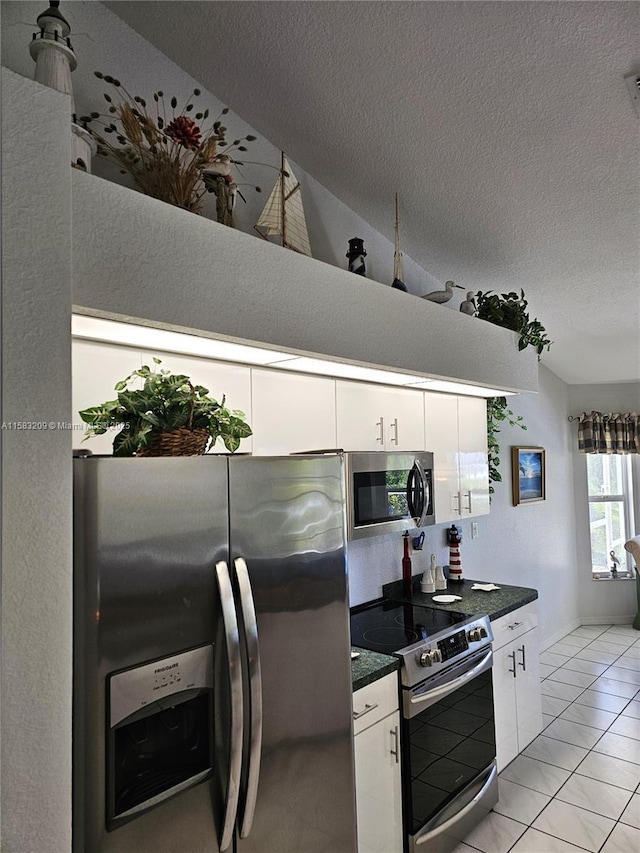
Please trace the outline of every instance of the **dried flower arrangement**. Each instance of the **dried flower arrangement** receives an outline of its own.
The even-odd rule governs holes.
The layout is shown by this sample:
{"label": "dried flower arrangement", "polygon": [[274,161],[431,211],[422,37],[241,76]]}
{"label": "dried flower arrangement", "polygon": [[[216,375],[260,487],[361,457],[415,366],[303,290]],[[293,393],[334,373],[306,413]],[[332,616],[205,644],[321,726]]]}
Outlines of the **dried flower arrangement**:
{"label": "dried flower arrangement", "polygon": [[[209,110],[194,112],[193,100],[202,93],[196,88],[178,113],[178,99],[172,96],[167,106],[163,91],[154,92],[155,116],[148,109],[143,97],[131,95],[118,79],[96,70],[95,76],[109,84],[114,89],[114,96],[104,93],[110,115],[104,116],[97,112],[78,118],[98,143],[98,153],[117,165],[122,174],[128,174],[140,190],[148,195],[196,213],[201,213],[205,192],[215,192],[218,197],[218,219],[233,226],[233,205],[237,188],[230,169],[230,163],[243,164],[232,157],[233,152],[242,152],[248,150],[243,143],[254,141],[257,137],[250,135],[227,144],[222,117],[230,111],[225,107],[207,130],[202,124],[209,119]],[[103,126],[99,132],[90,126],[93,121]],[[106,135],[113,135],[115,142],[108,140]]]}

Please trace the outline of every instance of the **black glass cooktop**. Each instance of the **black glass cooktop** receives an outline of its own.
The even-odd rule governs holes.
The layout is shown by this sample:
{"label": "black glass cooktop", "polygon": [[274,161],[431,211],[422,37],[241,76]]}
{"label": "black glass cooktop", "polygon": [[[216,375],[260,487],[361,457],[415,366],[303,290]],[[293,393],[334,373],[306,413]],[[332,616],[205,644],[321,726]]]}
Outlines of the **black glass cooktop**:
{"label": "black glass cooktop", "polygon": [[467,615],[460,613],[393,601],[376,601],[353,609],[351,613],[351,644],[362,648],[386,654],[392,654],[421,640],[426,640],[466,619]]}

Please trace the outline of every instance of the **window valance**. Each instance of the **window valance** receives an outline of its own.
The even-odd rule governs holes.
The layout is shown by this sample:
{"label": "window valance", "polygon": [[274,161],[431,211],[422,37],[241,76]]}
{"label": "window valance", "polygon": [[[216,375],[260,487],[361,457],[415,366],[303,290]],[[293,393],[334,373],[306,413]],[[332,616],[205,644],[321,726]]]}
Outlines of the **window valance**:
{"label": "window valance", "polygon": [[581,452],[601,454],[628,454],[640,452],[640,418],[635,412],[629,413],[604,413],[592,411],[591,413],[582,412],[578,420],[578,447]]}

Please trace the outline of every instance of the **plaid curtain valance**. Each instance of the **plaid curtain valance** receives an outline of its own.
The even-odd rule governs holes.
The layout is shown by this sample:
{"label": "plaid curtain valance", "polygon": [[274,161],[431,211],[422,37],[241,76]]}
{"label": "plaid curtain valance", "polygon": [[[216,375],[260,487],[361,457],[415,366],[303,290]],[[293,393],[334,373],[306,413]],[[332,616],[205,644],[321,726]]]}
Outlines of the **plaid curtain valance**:
{"label": "plaid curtain valance", "polygon": [[628,454],[640,452],[640,417],[635,413],[608,413],[593,412],[580,414],[578,429],[578,444],[580,452],[600,454]]}

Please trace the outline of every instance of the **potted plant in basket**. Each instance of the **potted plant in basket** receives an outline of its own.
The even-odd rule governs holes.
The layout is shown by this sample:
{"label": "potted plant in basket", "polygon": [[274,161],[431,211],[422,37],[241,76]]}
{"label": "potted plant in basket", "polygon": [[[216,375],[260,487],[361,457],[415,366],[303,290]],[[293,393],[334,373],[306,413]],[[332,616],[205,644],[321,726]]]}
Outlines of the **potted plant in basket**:
{"label": "potted plant in basket", "polygon": [[[238,410],[230,410],[225,407],[225,396],[220,403],[209,396],[208,388],[192,384],[187,376],[171,374],[167,369],[153,370],[146,364],[115,385],[118,398],[80,411],[80,418],[89,425],[84,438],[104,434],[107,430],[122,427],[114,438],[113,456],[153,456],[202,455],[220,436],[229,452],[236,452],[242,439],[252,435],[252,430],[244,419],[244,413]],[[142,388],[131,387],[139,377],[144,380]],[[161,364],[161,359],[153,358],[156,365]]]}

